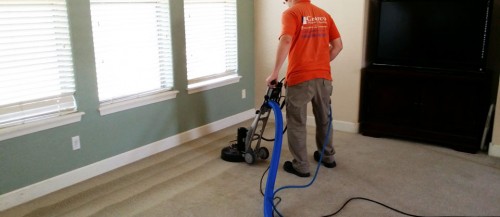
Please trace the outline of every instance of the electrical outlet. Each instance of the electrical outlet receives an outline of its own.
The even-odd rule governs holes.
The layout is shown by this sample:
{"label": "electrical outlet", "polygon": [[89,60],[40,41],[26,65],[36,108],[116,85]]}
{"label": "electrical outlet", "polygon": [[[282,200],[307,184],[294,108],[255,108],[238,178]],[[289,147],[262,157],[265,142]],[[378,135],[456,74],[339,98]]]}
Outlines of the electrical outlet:
{"label": "electrical outlet", "polygon": [[246,97],[246,89],[242,89],[242,99],[245,99]]}
{"label": "electrical outlet", "polygon": [[72,137],[72,144],[73,150],[77,150],[81,148],[80,140],[79,136],[76,136]]}

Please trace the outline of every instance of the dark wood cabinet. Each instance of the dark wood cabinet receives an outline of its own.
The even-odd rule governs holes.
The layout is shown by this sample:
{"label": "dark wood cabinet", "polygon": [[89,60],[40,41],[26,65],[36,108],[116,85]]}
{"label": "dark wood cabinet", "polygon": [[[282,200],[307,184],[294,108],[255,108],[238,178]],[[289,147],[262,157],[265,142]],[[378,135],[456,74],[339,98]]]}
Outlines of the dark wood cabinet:
{"label": "dark wood cabinet", "polygon": [[360,114],[360,131],[363,135],[379,137],[397,137],[418,140],[448,146],[459,151],[476,152],[480,149],[491,100],[490,74],[485,72],[427,70],[401,67],[377,66],[371,66],[364,69],[362,75],[361,105]]}

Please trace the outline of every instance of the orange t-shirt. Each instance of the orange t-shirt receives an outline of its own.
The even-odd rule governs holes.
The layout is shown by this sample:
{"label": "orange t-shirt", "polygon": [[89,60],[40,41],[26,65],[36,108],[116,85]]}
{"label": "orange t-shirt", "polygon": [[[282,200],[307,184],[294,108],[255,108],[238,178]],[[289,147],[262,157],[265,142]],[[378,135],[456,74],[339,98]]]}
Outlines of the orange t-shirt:
{"label": "orange t-shirt", "polygon": [[289,87],[309,80],[320,78],[332,80],[330,69],[330,53],[329,42],[340,37],[338,30],[331,16],[325,11],[315,5],[311,4],[310,0],[302,0],[282,13],[282,27],[281,36],[286,35],[292,36],[292,42],[288,58],[288,67],[286,77],[286,82]]}

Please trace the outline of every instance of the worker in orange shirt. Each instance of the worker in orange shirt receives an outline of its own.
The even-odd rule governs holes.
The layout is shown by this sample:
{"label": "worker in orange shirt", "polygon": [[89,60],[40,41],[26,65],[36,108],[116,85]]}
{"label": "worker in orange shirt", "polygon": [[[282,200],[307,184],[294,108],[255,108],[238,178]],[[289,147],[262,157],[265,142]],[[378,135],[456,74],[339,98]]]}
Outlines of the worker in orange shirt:
{"label": "worker in orange shirt", "polygon": [[284,163],[283,170],[301,177],[310,177],[309,161],[307,157],[306,136],[307,104],[311,101],[316,124],[316,140],[317,150],[314,154],[314,159],[318,162],[325,137],[330,134],[321,163],[328,168],[336,167],[334,156],[335,152],[332,137],[333,129],[328,130],[332,89],[332,78],[330,70],[330,62],[334,60],[343,48],[339,32],[331,16],[324,10],[312,4],[310,0],[284,0],[289,7],[282,15],[282,28],[277,51],[274,70],[266,80],[268,86],[272,87],[278,78],[279,72],[288,55],[288,65],[285,84],[286,88],[286,115],[288,134],[288,147],[294,159]]}

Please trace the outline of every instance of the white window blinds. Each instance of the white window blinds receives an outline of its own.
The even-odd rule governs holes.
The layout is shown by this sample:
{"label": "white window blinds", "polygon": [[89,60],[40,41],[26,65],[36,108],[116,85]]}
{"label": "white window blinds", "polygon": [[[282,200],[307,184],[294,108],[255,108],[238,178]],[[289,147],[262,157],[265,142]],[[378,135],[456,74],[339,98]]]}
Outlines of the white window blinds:
{"label": "white window blinds", "polygon": [[186,41],[187,69],[188,83],[191,84],[224,76],[236,74],[238,65],[237,60],[237,31],[236,0],[184,0]]}
{"label": "white window blinds", "polygon": [[43,118],[61,115],[77,111],[74,96],[75,91],[73,65],[65,0],[1,0],[0,5],[0,128],[23,123]]}
{"label": "white window blinds", "polygon": [[99,96],[100,102],[110,103],[138,97],[162,91],[171,90],[173,86],[171,46],[169,10],[168,0],[91,0],[91,12]]}

